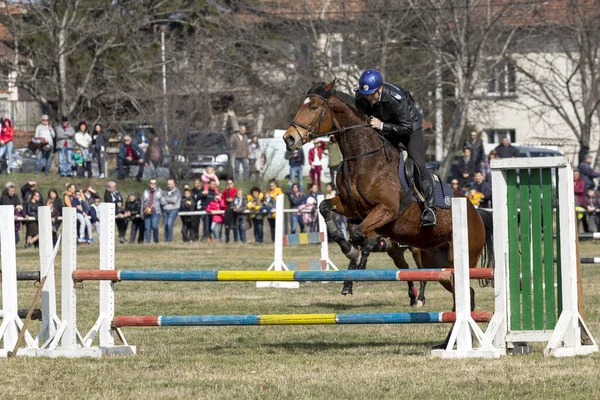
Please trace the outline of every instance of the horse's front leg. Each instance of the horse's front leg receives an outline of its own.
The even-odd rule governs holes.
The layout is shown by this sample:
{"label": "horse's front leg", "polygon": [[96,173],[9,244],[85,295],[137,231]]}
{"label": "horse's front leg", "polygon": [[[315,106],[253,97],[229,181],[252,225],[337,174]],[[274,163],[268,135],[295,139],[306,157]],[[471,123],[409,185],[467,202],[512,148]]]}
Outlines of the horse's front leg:
{"label": "horse's front leg", "polygon": [[353,246],[351,242],[345,239],[345,235],[339,227],[333,215],[333,211],[343,215],[349,216],[340,200],[339,195],[331,199],[323,200],[319,206],[319,210],[326,223],[329,238],[330,238],[339,245],[342,252],[346,257],[352,261],[356,261],[360,254],[358,249]]}

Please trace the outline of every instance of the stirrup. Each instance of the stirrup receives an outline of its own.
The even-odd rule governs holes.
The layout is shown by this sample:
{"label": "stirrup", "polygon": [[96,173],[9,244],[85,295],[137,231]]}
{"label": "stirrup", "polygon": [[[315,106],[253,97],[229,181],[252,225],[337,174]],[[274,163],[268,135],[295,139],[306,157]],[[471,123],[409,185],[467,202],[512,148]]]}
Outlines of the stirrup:
{"label": "stirrup", "polygon": [[432,208],[427,208],[423,210],[421,218],[422,218],[422,226],[425,227],[431,226],[435,226],[437,222],[436,218],[436,214]]}

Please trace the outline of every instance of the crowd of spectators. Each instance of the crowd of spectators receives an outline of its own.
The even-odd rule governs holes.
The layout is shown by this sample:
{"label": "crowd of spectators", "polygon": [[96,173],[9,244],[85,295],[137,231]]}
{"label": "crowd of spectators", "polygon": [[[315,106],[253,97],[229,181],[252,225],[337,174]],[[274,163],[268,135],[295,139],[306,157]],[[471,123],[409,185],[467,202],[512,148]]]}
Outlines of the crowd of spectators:
{"label": "crowd of spectators", "polygon": [[592,223],[596,232],[600,232],[600,198],[597,193],[597,186],[594,180],[600,177],[600,173],[592,168],[592,162],[593,158],[589,153],[573,172],[574,190],[576,205],[579,212],[578,214],[579,220],[583,228],[584,232],[592,232]]}

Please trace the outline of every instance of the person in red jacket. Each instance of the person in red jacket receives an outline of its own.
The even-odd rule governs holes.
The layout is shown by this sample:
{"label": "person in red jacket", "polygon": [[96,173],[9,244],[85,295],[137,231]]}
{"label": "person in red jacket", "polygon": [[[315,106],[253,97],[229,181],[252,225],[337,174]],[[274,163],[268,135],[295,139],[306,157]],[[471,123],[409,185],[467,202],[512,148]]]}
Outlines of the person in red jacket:
{"label": "person in red jacket", "polygon": [[6,118],[3,123],[0,132],[0,160],[6,152],[7,166],[7,173],[10,175],[11,171],[13,152],[13,146],[14,130],[10,119]]}
{"label": "person in red jacket", "polygon": [[206,212],[210,213],[212,215],[211,230],[215,241],[220,241],[221,234],[222,230],[222,226],[224,221],[224,214],[219,211],[225,211],[226,207],[225,203],[222,199],[220,194],[215,194],[214,199],[210,202],[206,208]]}
{"label": "person in red jacket", "polygon": [[581,176],[579,170],[575,169],[573,172],[574,188],[574,193],[576,201],[576,205],[583,206],[584,201],[586,193],[585,187],[586,185],[584,180]]}
{"label": "person in red jacket", "polygon": [[321,174],[323,162],[322,160],[323,156],[323,152],[325,147],[325,143],[319,139],[315,139],[313,142],[314,147],[310,149],[308,153],[308,157],[310,169],[311,184],[317,184],[320,190],[321,186]]}

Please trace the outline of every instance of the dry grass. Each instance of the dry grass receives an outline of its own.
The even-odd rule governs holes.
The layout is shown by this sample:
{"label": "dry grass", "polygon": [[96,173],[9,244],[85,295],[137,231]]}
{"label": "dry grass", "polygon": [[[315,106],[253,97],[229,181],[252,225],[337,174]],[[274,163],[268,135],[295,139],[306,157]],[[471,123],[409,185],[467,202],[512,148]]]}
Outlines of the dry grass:
{"label": "dry grass", "polygon": [[[499,360],[440,360],[429,357],[429,347],[443,339],[449,326],[436,325],[386,326],[313,326],[149,328],[124,328],[129,342],[138,346],[138,356],[91,359],[0,359],[2,372],[0,398],[152,398],[255,399],[308,398],[389,399],[405,397],[424,398],[600,398],[598,356],[564,359],[544,359],[539,351],[533,355],[505,357]],[[340,284],[307,283],[298,290],[256,289],[253,283],[188,283],[124,282],[117,285],[117,312],[122,315],[237,314],[326,312],[368,312],[409,311],[405,285],[389,283],[359,283],[353,296],[340,297]],[[272,258],[272,247],[265,245],[210,245],[161,244],[140,246],[117,246],[117,268],[164,269],[266,269]],[[596,338],[600,338],[599,294],[600,268],[590,265],[583,268],[588,322]],[[78,292],[79,330],[89,329],[97,316],[98,284],[88,283]],[[442,311],[450,308],[451,298],[438,284],[429,284],[426,311]],[[80,269],[97,268],[97,247],[82,247],[79,256]],[[39,263],[36,252],[18,249],[19,270],[36,269]],[[492,289],[476,287],[478,310],[492,309]],[[314,247],[285,251],[288,261],[318,255],[318,247]],[[29,305],[35,290],[30,283],[23,282],[19,284],[21,306]],[[391,261],[381,255],[372,255],[370,268],[393,268]],[[582,244],[582,255],[593,256],[599,245],[589,242]],[[336,253],[333,259],[341,268],[346,262]]]}

